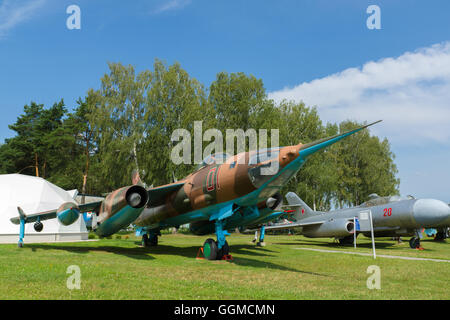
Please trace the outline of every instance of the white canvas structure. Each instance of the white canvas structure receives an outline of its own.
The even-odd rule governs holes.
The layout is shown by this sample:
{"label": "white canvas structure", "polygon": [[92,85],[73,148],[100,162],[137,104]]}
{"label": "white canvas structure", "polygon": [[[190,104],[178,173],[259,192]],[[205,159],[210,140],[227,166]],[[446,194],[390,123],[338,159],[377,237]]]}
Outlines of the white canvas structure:
{"label": "white canvas structure", "polygon": [[[9,218],[18,217],[18,212],[17,207],[20,206],[26,214],[31,214],[56,209],[62,204],[66,202],[75,202],[71,195],[66,191],[51,183],[41,178],[31,176],[16,174],[10,174],[6,175],[0,175],[0,243],[17,243],[19,239],[19,226],[12,223]],[[56,219],[46,220],[42,222],[45,228],[40,232],[34,231],[34,223],[25,224],[25,232],[24,243],[49,242],[83,240],[88,240],[88,232],[84,221],[80,214],[79,219],[73,224],[68,226],[64,226]],[[73,192],[73,196],[76,196],[77,192]]]}

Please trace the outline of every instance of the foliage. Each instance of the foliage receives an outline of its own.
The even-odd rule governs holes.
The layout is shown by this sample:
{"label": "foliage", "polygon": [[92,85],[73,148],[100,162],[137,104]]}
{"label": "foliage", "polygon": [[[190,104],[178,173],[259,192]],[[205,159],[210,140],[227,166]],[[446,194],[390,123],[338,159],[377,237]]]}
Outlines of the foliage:
{"label": "foliage", "polygon": [[[185,129],[194,139],[194,121],[202,121],[202,133],[211,128],[219,129],[224,137],[227,129],[258,130],[267,128],[270,142],[271,129],[279,129],[279,146],[306,143],[352,129],[362,124],[349,121],[323,124],[315,107],[308,107],[301,103],[286,101],[277,104],[268,98],[262,80],[243,73],[220,72],[207,89],[177,63],[169,66],[157,59],[152,70],[137,71],[132,65],[125,66],[120,63],[109,63],[109,72],[102,76],[99,90],[90,89],[84,97],[79,99],[72,112],[68,112],[62,100],[46,110],[43,105],[32,102],[24,107],[24,111],[10,127],[17,134],[0,146],[0,173],[20,173],[41,176],[66,189],[77,188],[84,193],[102,194],[131,183],[131,172],[135,169],[139,170],[141,177],[146,184],[156,186],[169,183],[184,177],[195,169],[196,163],[176,165],[170,160],[171,151],[176,142],[172,141],[172,133],[177,129]],[[399,181],[396,177],[397,170],[389,142],[370,135],[367,129],[325,150],[310,157],[304,166],[281,192],[294,191],[309,204],[319,209],[359,204],[367,199],[368,194],[390,195],[398,193]],[[191,159],[195,161],[194,151],[192,147]],[[203,149],[211,142],[203,141]]]}

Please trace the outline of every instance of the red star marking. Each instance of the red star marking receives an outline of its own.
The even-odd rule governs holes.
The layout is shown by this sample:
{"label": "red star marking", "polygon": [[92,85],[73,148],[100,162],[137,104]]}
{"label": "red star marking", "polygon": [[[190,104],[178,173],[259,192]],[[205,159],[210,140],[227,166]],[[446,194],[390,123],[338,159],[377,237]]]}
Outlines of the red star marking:
{"label": "red star marking", "polygon": [[301,212],[302,214],[302,216],[305,212],[306,211],[302,208]]}

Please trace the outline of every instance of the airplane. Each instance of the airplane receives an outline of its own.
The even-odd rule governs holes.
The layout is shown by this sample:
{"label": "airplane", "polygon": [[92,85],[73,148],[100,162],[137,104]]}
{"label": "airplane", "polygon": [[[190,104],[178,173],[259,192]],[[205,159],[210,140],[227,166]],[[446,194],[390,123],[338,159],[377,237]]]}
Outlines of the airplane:
{"label": "airplane", "polygon": [[[195,171],[183,179],[173,183],[146,190],[138,174],[133,175],[133,186],[120,189],[110,194],[105,200],[92,204],[78,206],[72,203],[66,204],[51,212],[27,215],[21,212],[19,217],[10,219],[13,223],[22,225],[19,245],[23,238],[23,224],[56,217],[63,223],[73,223],[77,212],[94,211],[92,229],[101,236],[109,236],[132,223],[136,228],[136,235],[141,236],[143,247],[157,245],[161,230],[168,228],[189,224],[191,232],[198,235],[216,234],[217,241],[210,238],[205,241],[202,248],[204,257],[209,260],[230,259],[229,246],[226,240],[229,230],[250,225],[266,223],[285,213],[273,211],[283,201],[279,191],[299,170],[309,156],[349,136],[381,121],[381,120],[346,132],[305,144],[243,152],[231,157],[223,153],[218,153],[207,156]],[[269,168],[277,168],[268,175]]]}
{"label": "airplane", "polygon": [[406,197],[394,196],[380,197],[376,194],[370,194],[369,200],[358,206],[325,212],[313,210],[293,192],[285,194],[289,204],[283,207],[291,208],[296,222],[281,223],[262,227],[259,242],[264,241],[264,230],[275,230],[300,228],[303,235],[310,238],[321,238],[334,237],[342,244],[354,244],[354,232],[361,233],[371,238],[371,229],[355,228],[355,221],[358,225],[362,219],[367,219],[369,209],[372,216],[374,237],[389,237],[412,236],[409,242],[411,248],[420,248],[421,228],[437,228],[439,236],[434,239],[439,240],[445,239],[447,228],[450,224],[450,207],[442,201],[434,199],[416,199],[411,196]]}

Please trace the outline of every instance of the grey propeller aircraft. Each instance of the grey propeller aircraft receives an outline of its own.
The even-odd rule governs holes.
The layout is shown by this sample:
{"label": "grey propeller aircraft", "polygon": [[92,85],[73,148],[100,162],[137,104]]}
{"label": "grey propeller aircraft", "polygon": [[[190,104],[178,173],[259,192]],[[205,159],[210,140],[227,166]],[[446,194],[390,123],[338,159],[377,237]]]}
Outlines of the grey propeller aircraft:
{"label": "grey propeller aircraft", "polygon": [[411,248],[420,248],[421,228],[434,228],[438,230],[435,240],[444,240],[447,236],[447,229],[450,225],[450,207],[442,201],[434,199],[416,199],[412,196],[404,197],[394,196],[380,197],[375,194],[370,195],[369,200],[356,207],[342,209],[325,212],[313,210],[293,192],[289,192],[285,195],[289,204],[283,207],[294,209],[285,211],[291,211],[295,222],[279,223],[261,227],[259,242],[264,241],[264,230],[275,230],[301,228],[301,232],[305,237],[314,238],[322,238],[335,237],[342,244],[354,244],[354,232],[361,233],[367,237],[371,237],[371,230],[359,228],[354,224],[369,219],[369,209],[372,216],[374,237],[389,237],[412,236],[409,242]]}
{"label": "grey propeller aircraft", "polygon": [[[13,223],[20,224],[20,235],[19,246],[23,246],[24,225],[35,221],[35,231],[42,230],[41,221],[56,218],[65,225],[75,222],[81,212],[93,211],[92,229],[100,236],[108,236],[132,224],[136,226],[137,234],[142,236],[142,245],[147,246],[157,245],[160,230],[190,223],[190,230],[197,235],[217,234],[217,241],[208,238],[203,245],[203,255],[210,260],[221,259],[229,256],[229,248],[226,238],[229,230],[250,225],[261,224],[271,221],[284,212],[274,211],[283,199],[279,191],[299,170],[309,156],[369,126],[381,121],[381,120],[344,133],[305,144],[244,152],[231,157],[224,154],[216,154],[209,156],[197,170],[182,180],[155,188],[145,189],[137,174],[133,179],[133,186],[118,189],[99,202],[79,206],[74,203],[67,203],[52,211],[27,215],[19,208],[20,216],[10,219]],[[267,168],[277,168],[268,175]]]}

